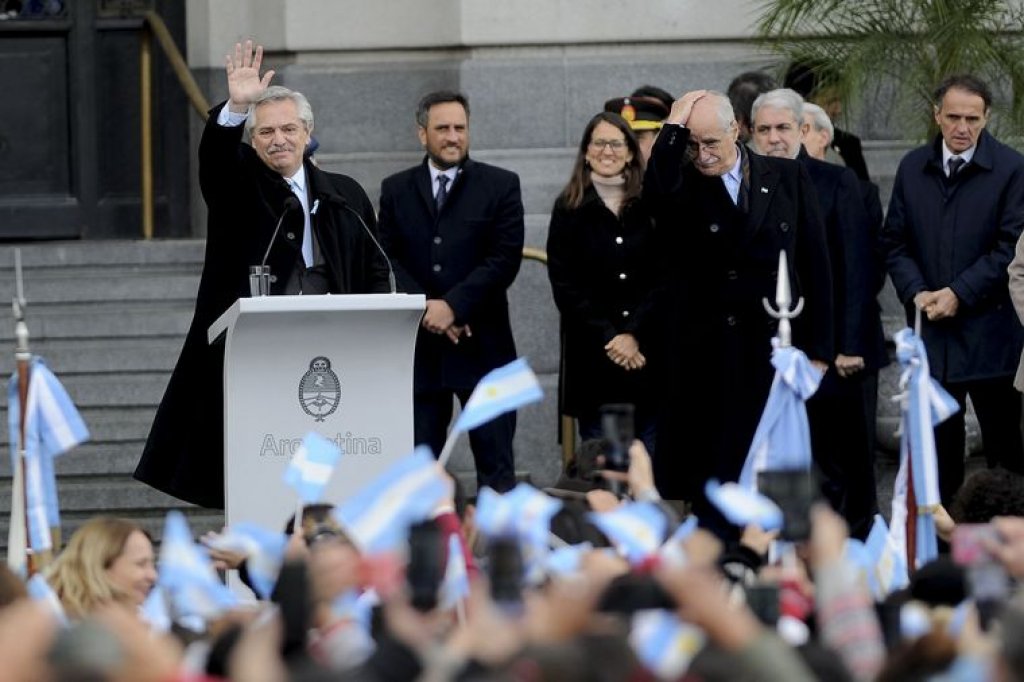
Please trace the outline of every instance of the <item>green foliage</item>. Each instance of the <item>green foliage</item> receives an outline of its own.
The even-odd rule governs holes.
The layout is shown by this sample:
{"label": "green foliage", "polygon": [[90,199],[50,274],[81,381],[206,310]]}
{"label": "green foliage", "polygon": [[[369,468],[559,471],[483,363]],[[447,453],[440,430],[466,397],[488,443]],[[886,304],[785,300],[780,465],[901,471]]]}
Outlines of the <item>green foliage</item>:
{"label": "green foliage", "polygon": [[758,34],[768,47],[790,59],[812,64],[815,71],[834,86],[845,101],[866,98],[894,112],[910,134],[925,135],[933,129],[931,98],[934,87],[946,76],[958,73],[970,73],[984,79],[995,92],[994,108],[1002,133],[1018,137],[1024,130],[1024,14],[1020,0],[775,0],[763,2],[758,22]]}

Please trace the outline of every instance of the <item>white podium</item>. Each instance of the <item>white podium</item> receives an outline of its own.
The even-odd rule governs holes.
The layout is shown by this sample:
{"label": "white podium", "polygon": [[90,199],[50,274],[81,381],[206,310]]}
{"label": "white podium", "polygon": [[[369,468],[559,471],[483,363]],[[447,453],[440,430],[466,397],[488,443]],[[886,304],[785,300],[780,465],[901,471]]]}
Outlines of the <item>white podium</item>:
{"label": "white podium", "polygon": [[357,295],[273,296],[239,299],[207,330],[210,344],[224,336],[224,450],[226,523],[249,520],[270,529],[282,528],[296,507],[296,496],[283,481],[284,470],[306,434],[312,430],[340,444],[343,454],[324,496],[325,501],[338,502],[380,473],[386,466],[413,449],[413,366],[416,335],[425,304],[424,295],[369,294]]}

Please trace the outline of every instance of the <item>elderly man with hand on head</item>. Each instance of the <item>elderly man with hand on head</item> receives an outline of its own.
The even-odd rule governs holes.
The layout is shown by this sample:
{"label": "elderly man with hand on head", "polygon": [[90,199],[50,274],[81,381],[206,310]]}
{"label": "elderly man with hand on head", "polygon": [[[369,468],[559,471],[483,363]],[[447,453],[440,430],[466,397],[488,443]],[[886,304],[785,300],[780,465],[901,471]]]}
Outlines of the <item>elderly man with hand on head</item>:
{"label": "elderly man with hand on head", "polygon": [[801,163],[752,154],[737,142],[738,129],[728,97],[718,92],[700,90],[689,92],[676,101],[655,144],[645,179],[644,197],[653,212],[664,280],[659,302],[666,321],[661,420],[654,465],[656,482],[664,498],[691,500],[697,516],[720,533],[729,527],[703,496],[704,482],[712,476],[727,482],[738,478],[775,374],[770,360],[777,323],[762,307],[763,297],[774,302],[780,251],[786,251],[793,299],[806,298],[803,313],[793,321],[793,340],[823,372],[834,357],[830,269],[824,230],[812,185]]}

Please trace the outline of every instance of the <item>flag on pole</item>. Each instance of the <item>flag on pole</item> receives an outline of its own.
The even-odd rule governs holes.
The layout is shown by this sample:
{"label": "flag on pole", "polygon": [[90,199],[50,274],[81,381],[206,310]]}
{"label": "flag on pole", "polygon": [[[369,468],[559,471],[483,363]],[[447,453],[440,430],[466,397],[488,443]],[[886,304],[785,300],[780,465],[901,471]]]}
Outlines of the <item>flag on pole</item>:
{"label": "flag on pole", "polygon": [[397,461],[379,477],[335,509],[332,513],[358,548],[365,553],[372,554],[396,549],[404,543],[409,525],[429,518],[438,503],[451,494],[452,482],[442,473],[428,446],[419,446],[413,452]]}
{"label": "flag on pole", "polygon": [[813,366],[803,351],[791,346],[783,346],[776,336],[772,341],[773,350],[771,361],[776,370],[773,382],[739,479],[740,484],[752,490],[756,489],[758,472],[768,469],[809,470],[812,460],[810,434],[805,403],[817,390],[823,374]]}
{"label": "flag on pole", "polygon": [[539,401],[543,398],[543,392],[535,375],[524,358],[520,358],[510,363],[491,371],[483,377],[474,389],[455,423],[453,431],[462,432],[470,430],[499,416],[528,404]]}
{"label": "flag on pole", "polygon": [[294,454],[284,474],[284,481],[296,490],[304,504],[313,504],[319,502],[326,486],[342,453],[340,449],[334,442],[315,432],[309,432],[304,438],[301,445]]}
{"label": "flag on pole", "polygon": [[[923,341],[908,327],[894,334],[897,358],[903,370],[900,379],[901,393],[898,397],[901,408],[900,446],[900,465],[894,486],[890,529],[894,540],[904,548],[902,558],[909,568],[919,567],[938,556],[937,537],[933,513],[941,503],[934,432],[934,427],[961,409],[952,396],[935,380],[931,378],[927,354]],[[913,494],[917,514],[908,513],[907,504],[908,494]],[[915,541],[912,548],[907,546],[908,528],[912,530]],[[912,551],[913,561],[907,560]]]}
{"label": "flag on pole", "polygon": [[[21,472],[24,479],[23,487],[26,496],[21,509],[12,509],[11,521],[12,531],[18,517],[23,520],[22,527],[27,527],[27,544],[33,551],[40,552],[53,548],[50,529],[60,527],[59,505],[54,464],[54,459],[89,438],[88,430],[66,390],[40,357],[34,356],[31,362],[25,419],[24,467]],[[18,380],[16,372],[10,379],[8,387],[8,424],[13,470],[19,469],[21,407],[18,398]],[[9,565],[11,565],[13,547],[9,544]]]}

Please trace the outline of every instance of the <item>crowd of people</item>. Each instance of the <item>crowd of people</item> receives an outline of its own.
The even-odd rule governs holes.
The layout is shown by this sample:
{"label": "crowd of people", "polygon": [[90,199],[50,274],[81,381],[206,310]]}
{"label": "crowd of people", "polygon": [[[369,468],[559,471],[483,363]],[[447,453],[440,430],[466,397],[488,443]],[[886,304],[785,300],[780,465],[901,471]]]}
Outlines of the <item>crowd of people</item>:
{"label": "crowd of people", "polygon": [[[542,492],[515,481],[512,450],[514,411],[470,432],[480,494],[467,501],[453,482],[427,517],[402,521],[409,540],[398,551],[372,552],[329,504],[308,507],[280,533],[281,557],[273,562],[255,545],[229,545],[219,533],[157,549],[144,528],[126,519],[99,517],[82,524],[53,562],[32,578],[0,572],[0,681],[5,680],[677,680],[1024,680],[1024,602],[1013,593],[1024,572],[1024,470],[1020,394],[1013,385],[1024,337],[1024,272],[1024,158],[985,131],[993,95],[975,76],[950,76],[935,89],[936,139],[903,159],[885,218],[856,137],[834,127],[838,99],[820,73],[795,65],[780,88],[764,73],[741,74],[725,93],[701,89],[674,96],[650,85],[608,101],[583,129],[571,173],[553,208],[548,235],[549,277],[561,318],[560,411],[576,418],[583,441],[558,483]],[[523,242],[523,208],[516,174],[468,158],[470,103],[460,92],[426,94],[414,113],[425,162],[383,180],[379,216],[353,179],[320,170],[310,158],[313,110],[302,94],[270,84],[274,72],[261,72],[262,50],[247,42],[226,58],[229,99],[211,113],[200,150],[201,185],[210,210],[209,240],[196,317],[136,475],[153,486],[206,507],[223,505],[220,459],[219,351],[201,343],[207,324],[247,289],[250,264],[270,262],[274,293],[419,292],[428,300],[416,346],[415,439],[440,450],[456,399],[465,404],[481,375],[515,357],[505,292],[517,275]],[[970,395],[980,424],[988,468],[964,480],[964,412],[935,431],[942,505],[929,510],[950,553],[899,574],[892,547],[878,541],[873,439],[878,370],[888,362],[876,299],[887,272],[924,341],[933,377],[962,405]],[[731,502],[720,492],[740,475],[773,378],[772,345],[792,341],[824,378],[807,407],[819,488],[772,519],[756,497]],[[171,564],[234,576],[246,597],[191,611],[200,586],[166,575]],[[634,439],[608,441],[608,405],[629,405]],[[779,280],[789,278],[794,310],[769,311]],[[779,332],[779,313],[793,313],[791,336]]]}

